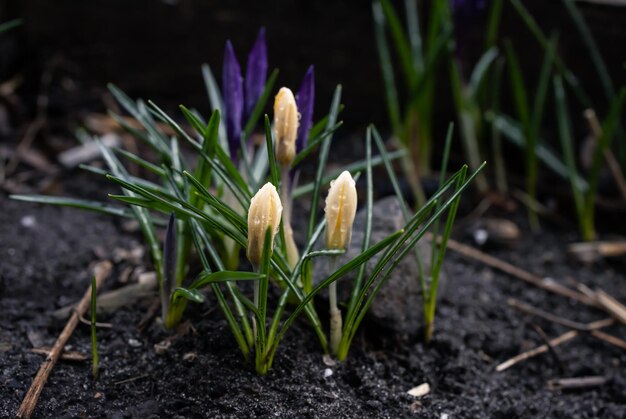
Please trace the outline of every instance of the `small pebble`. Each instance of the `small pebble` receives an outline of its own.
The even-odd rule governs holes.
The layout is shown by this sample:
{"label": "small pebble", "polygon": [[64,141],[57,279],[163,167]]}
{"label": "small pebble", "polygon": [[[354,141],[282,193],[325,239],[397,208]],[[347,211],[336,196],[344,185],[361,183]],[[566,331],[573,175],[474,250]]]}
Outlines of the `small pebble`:
{"label": "small pebble", "polygon": [[410,395],[416,397],[421,397],[427,395],[430,391],[430,387],[428,383],[424,383],[411,389],[407,392]]}
{"label": "small pebble", "polygon": [[161,355],[165,354],[170,347],[171,345],[171,340],[165,340],[163,341],[158,343],[154,345],[154,349],[157,354]]}
{"label": "small pebble", "polygon": [[480,246],[484,245],[487,241],[489,237],[487,230],[483,229],[478,229],[473,232],[473,236],[475,243],[479,246]]}
{"label": "small pebble", "polygon": [[94,396],[95,399],[99,399],[103,397],[103,393],[101,392],[96,392]]}
{"label": "small pebble", "polygon": [[36,219],[35,217],[31,215],[27,215],[27,216],[22,217],[20,221],[21,225],[26,228],[31,228],[35,226],[36,224]]}
{"label": "small pebble", "polygon": [[327,378],[333,375],[333,371],[329,368],[326,368],[324,371],[324,378]]}
{"label": "small pebble", "polygon": [[336,362],[335,361],[330,355],[326,354],[323,357],[323,363],[327,366],[332,367],[336,366]]}
{"label": "small pebble", "polygon": [[138,282],[141,284],[150,284],[148,283],[156,282],[156,273],[154,272],[142,272],[138,277]]}
{"label": "small pebble", "polygon": [[445,413],[443,413],[440,415],[440,419],[449,419],[449,414]]}
{"label": "small pebble", "polygon": [[139,340],[132,338],[131,337],[128,341],[128,344],[132,347],[137,348],[142,346],[141,342]]}
{"label": "small pebble", "polygon": [[369,400],[365,403],[369,406],[375,409],[380,409],[382,406],[381,402],[377,400]]}
{"label": "small pebble", "polygon": [[190,363],[194,361],[197,357],[197,353],[195,352],[188,352],[183,355],[183,360]]}
{"label": "small pebble", "polygon": [[133,233],[138,231],[140,227],[140,226],[137,220],[132,219],[134,220],[129,220],[122,223],[121,228],[126,232]]}

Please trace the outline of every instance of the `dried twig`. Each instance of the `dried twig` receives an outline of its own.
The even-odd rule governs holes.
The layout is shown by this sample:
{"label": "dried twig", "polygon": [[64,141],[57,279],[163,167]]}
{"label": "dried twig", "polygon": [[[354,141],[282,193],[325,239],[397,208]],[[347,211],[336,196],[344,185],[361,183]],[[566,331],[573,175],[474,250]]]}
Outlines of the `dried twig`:
{"label": "dried twig", "polygon": [[552,346],[548,337],[541,327],[533,323],[533,328],[538,335],[544,343],[544,344],[548,346],[549,351],[556,362],[558,363],[560,372],[565,372],[565,367],[557,351],[553,345]]}
{"label": "dried twig", "polygon": [[[513,366],[518,363],[548,351],[550,347],[546,344],[544,344],[522,353],[496,366],[496,371],[501,372]],[[549,345],[555,347],[574,338],[580,334],[580,332],[575,330],[571,330],[549,341]],[[586,324],[587,330],[594,330],[606,327],[614,323],[614,319],[606,319]]]}
{"label": "dried twig", "polygon": [[465,245],[450,238],[447,243],[448,248],[466,257],[476,260],[531,284],[537,287],[559,295],[567,297],[580,302],[588,306],[597,307],[598,303],[596,299],[592,298],[570,288],[557,283],[553,280],[548,278],[543,278],[493,256],[487,254],[470,246]]}
{"label": "dried twig", "polygon": [[599,386],[606,384],[609,378],[602,376],[589,376],[587,377],[583,377],[563,378],[548,380],[547,385],[548,389],[553,390],[557,390],[578,389]]}
{"label": "dried twig", "polygon": [[626,350],[626,341],[609,334],[602,332],[598,330],[591,331],[591,336],[604,341],[612,345],[620,348]]}
{"label": "dried twig", "polygon": [[616,319],[622,323],[622,324],[626,324],[626,307],[614,298],[602,290],[596,290],[594,294],[599,305],[603,308]]}
{"label": "dried twig", "polygon": [[563,318],[530,305],[521,301],[511,298],[506,301],[508,305],[526,314],[532,315],[536,317],[542,318],[551,322],[565,326],[569,328],[581,331],[587,331],[588,325],[583,323],[578,322]]}
{"label": "dried twig", "polygon": [[[79,362],[88,360],[89,358],[88,356],[82,353],[74,351],[65,351],[61,353],[61,354],[59,359],[67,361],[75,361]],[[38,348],[31,348],[31,352],[39,354],[49,355],[51,351],[51,347],[40,347]]]}
{"label": "dried twig", "polygon": [[[153,295],[157,285],[156,276],[146,275],[146,279],[137,283],[130,284],[115,290],[109,291],[104,293],[98,297],[97,310],[97,314],[114,312],[118,308],[134,304],[139,300]],[[67,318],[75,307],[74,305],[69,305],[50,313],[54,318],[61,319]]]}
{"label": "dried twig", "polygon": [[618,257],[626,254],[626,241],[622,240],[620,241],[601,241],[577,243],[570,244],[568,247],[568,253],[580,261],[586,263],[592,263],[607,257]]}
{"label": "dried twig", "polygon": [[119,385],[124,384],[131,382],[148,377],[150,376],[148,374],[144,374],[142,375],[141,375],[123,380],[112,383],[115,385]]}
{"label": "dried twig", "polygon": [[[520,362],[546,352],[548,351],[550,347],[548,344],[544,344],[533,349],[522,353],[496,366],[496,371],[500,372],[505,370]],[[563,334],[556,338],[549,341],[549,344],[553,347],[557,346],[574,338],[579,334],[577,331],[570,331],[564,334]]]}
{"label": "dried twig", "polygon": [[[79,317],[84,314],[90,303],[91,291],[91,286],[89,286],[76,309],[68,321],[65,327],[54,344],[45,360],[41,365],[39,370],[20,407],[17,413],[16,417],[21,418],[30,418],[36,406],[38,399],[49,376],[62,353],[63,349],[76,327],[79,321]],[[104,261],[97,264],[94,269],[94,274],[96,277],[96,288],[99,288],[109,274],[112,266],[109,261]]]}
{"label": "dried twig", "polygon": [[[96,322],[95,325],[96,328],[105,328],[110,329],[114,326],[110,323],[106,323]],[[91,326],[91,321],[86,319],[85,318],[85,317],[81,315],[79,318],[79,321],[83,324]]]}

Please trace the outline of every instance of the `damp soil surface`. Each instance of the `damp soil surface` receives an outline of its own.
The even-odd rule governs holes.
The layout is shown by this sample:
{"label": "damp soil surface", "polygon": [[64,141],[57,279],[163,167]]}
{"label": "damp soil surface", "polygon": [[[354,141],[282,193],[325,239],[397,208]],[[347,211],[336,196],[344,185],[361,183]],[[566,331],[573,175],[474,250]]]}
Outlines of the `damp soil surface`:
{"label": "damp soil surface", "polygon": [[[604,314],[538,289],[450,252],[445,263],[449,278],[438,306],[436,334],[430,345],[424,345],[418,336],[395,336],[380,325],[365,321],[346,362],[334,366],[324,362],[320,346],[305,322],[297,322],[287,334],[278,351],[273,368],[266,377],[256,376],[251,365],[244,362],[213,298],[188,310],[189,332],[176,338],[167,349],[158,352],[154,347],[171,336],[154,321],[142,330],[137,328],[152,302],[150,298],[127,306],[99,319],[113,327],[99,329],[100,376],[92,378],[90,360],[78,362],[60,361],[50,376],[35,411],[35,417],[176,418],[253,417],[348,417],[511,418],[522,417],[583,418],[620,418],[626,416],[626,352],[585,334],[555,348],[555,354],[545,353],[502,372],[495,372],[495,365],[543,342],[534,326],[538,326],[552,339],[568,329],[523,315],[506,305],[511,296],[568,319],[585,323],[604,318]],[[30,352],[33,346],[51,346],[66,322],[50,316],[50,312],[79,300],[89,284],[89,265],[105,257],[113,258],[115,250],[136,248],[141,239],[118,220],[73,209],[48,207],[12,201],[0,195],[0,417],[13,417],[44,356]],[[566,245],[576,238],[576,234],[547,226],[541,235],[526,233],[516,246],[486,248],[491,254],[561,282],[573,278],[591,287],[600,287],[622,301],[626,300],[626,267],[623,262],[603,262],[587,267],[566,258]],[[547,382],[554,378],[601,376],[608,378],[602,386],[558,392],[547,388]],[[67,180],[66,190],[73,194],[94,196],[103,185],[72,176]],[[89,326],[79,324],[66,349],[90,355]],[[120,279],[127,268],[138,269],[137,262],[118,261],[103,291],[121,287]],[[422,383],[430,384],[430,393],[417,399],[406,392]],[[612,326],[605,331],[626,339],[623,328]],[[146,256],[138,265],[150,266]],[[420,301],[415,301],[415,310],[421,310]]]}

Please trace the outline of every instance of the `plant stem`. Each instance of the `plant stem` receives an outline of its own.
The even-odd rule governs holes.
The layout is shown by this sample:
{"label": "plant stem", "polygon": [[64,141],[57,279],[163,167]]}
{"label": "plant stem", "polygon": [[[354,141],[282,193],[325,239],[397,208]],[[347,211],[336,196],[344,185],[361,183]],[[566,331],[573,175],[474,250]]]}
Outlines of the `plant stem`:
{"label": "plant stem", "polygon": [[[293,231],[291,225],[292,201],[290,191],[289,167],[284,165],[281,169],[281,201],[283,205],[283,213],[282,218],[287,260],[290,267],[294,269],[300,258],[299,252],[293,236]],[[301,285],[301,281],[298,277],[298,285]]]}
{"label": "plant stem", "polygon": [[[337,286],[336,281],[329,285],[330,326],[330,351],[332,355],[337,355],[342,335],[342,319],[341,312],[338,307],[337,300]],[[329,272],[331,273],[335,271],[337,259],[336,255],[329,258]]]}
{"label": "plant stem", "polygon": [[[259,306],[260,281],[254,281],[253,300],[254,305],[258,310]],[[256,317],[252,313],[251,318],[253,328],[254,342],[255,346],[258,338],[258,334]],[[255,267],[254,271],[259,272],[258,267]],[[256,350],[258,351],[258,347]]]}
{"label": "plant stem", "polygon": [[430,343],[431,342],[434,330],[434,319],[430,318],[432,319],[426,320],[425,329],[425,333],[424,337],[426,343]]}

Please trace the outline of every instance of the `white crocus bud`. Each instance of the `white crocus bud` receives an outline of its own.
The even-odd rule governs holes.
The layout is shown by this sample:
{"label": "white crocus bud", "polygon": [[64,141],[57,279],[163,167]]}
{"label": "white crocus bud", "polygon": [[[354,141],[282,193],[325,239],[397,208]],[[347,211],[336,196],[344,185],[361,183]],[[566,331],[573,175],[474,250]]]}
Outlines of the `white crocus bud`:
{"label": "white crocus bud", "polygon": [[289,88],[283,87],[279,91],[275,98],[274,107],[274,118],[275,148],[276,160],[283,166],[289,166],[295,157],[296,151],[296,140],[299,121],[299,115],[294,95]]}
{"label": "white crocus bud", "polygon": [[345,249],[349,246],[352,232],[352,226],[355,217],[357,205],[357,194],[354,180],[348,171],[343,171],[337,179],[331,182],[325,205],[325,213],[327,226],[326,231],[326,247],[333,249]]}
{"label": "white crocus bud", "polygon": [[270,183],[266,183],[254,196],[251,201],[248,213],[248,235],[247,258],[254,264],[258,265],[262,258],[265,235],[268,228],[271,228],[272,234],[271,244],[273,249],[274,236],[278,233],[283,208],[281,202],[279,195],[275,187]]}

